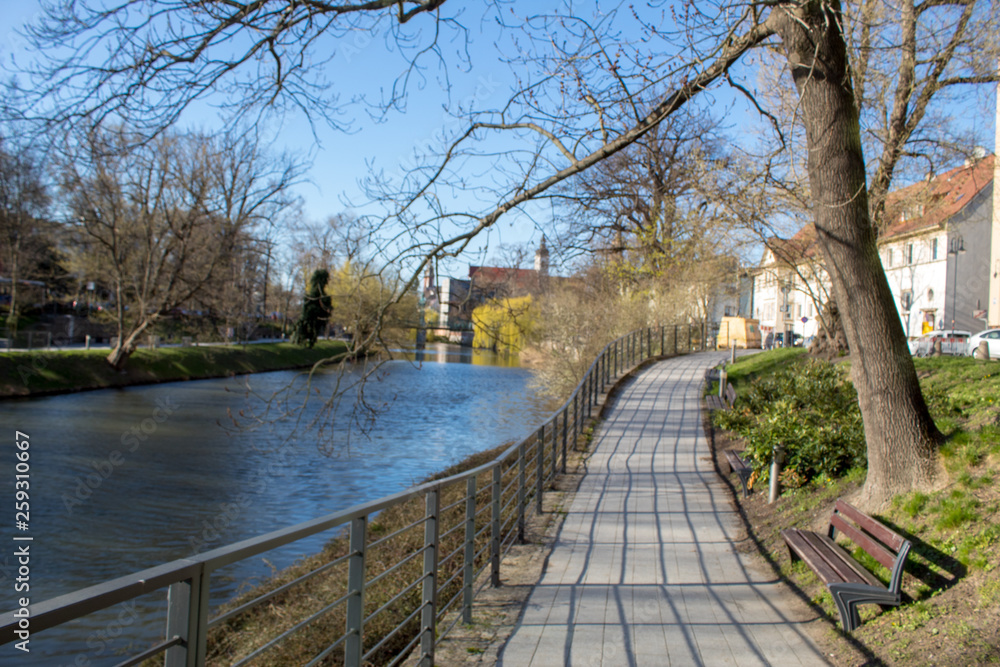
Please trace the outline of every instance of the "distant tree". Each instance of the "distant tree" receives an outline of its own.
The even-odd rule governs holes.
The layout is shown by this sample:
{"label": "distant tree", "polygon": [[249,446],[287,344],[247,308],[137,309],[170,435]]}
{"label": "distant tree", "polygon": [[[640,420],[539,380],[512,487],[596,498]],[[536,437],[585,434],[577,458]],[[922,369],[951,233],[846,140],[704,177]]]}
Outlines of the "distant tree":
{"label": "distant tree", "polygon": [[114,297],[113,312],[118,340],[106,361],[117,369],[123,368],[140,338],[163,315],[212,290],[225,277],[223,269],[231,262],[238,243],[265,221],[276,219],[295,202],[288,189],[299,178],[299,166],[288,156],[272,157],[260,149],[255,138],[233,134],[217,137],[194,133],[167,133],[138,146],[127,129],[98,129],[88,134],[64,161],[61,180],[75,237],[74,249],[81,269],[111,290]]}
{"label": "distant tree", "polygon": [[316,269],[311,276],[302,307],[302,315],[296,323],[293,335],[293,342],[310,348],[314,346],[320,334],[329,322],[332,307],[331,298],[326,292],[330,276],[329,272],[325,269]]}
{"label": "distant tree", "polygon": [[40,162],[28,151],[12,145],[0,135],[0,249],[0,271],[10,280],[9,287],[10,300],[7,319],[8,334],[13,335],[16,331],[21,305],[19,299],[19,284],[21,280],[39,278],[41,269],[52,254],[52,242],[45,232],[48,226],[45,218],[50,199],[44,180]]}

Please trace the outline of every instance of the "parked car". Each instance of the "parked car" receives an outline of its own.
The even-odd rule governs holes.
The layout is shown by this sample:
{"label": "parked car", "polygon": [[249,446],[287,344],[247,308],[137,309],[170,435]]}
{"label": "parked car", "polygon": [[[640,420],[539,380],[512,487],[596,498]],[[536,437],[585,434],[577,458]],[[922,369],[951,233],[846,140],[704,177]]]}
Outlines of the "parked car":
{"label": "parked car", "polygon": [[911,353],[919,357],[928,356],[933,352],[936,341],[941,340],[941,354],[963,356],[967,354],[968,342],[972,334],[968,331],[954,330],[934,330],[910,343]]}
{"label": "parked car", "polygon": [[985,341],[988,346],[989,359],[1000,359],[1000,329],[991,329],[980,332],[969,338],[967,346],[967,354],[976,358],[980,358],[980,352],[979,347],[981,342]]}

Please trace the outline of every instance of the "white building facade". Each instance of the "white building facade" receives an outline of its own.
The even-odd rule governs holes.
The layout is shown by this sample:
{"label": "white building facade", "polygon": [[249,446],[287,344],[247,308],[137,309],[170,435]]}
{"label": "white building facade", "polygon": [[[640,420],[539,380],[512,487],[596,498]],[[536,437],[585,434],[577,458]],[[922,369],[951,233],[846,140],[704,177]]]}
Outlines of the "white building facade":
{"label": "white building facade", "polygon": [[[989,155],[935,177],[889,194],[886,206],[887,227],[880,237],[878,252],[907,337],[914,338],[933,328],[953,328],[975,332],[988,328],[988,307],[992,283],[999,279],[990,269],[995,260],[991,253],[1000,229],[993,203],[994,156]],[[819,312],[830,297],[829,280],[818,251],[813,225],[807,225],[790,239],[770,239],[754,276],[751,311],[765,333],[789,332],[808,338],[820,332]]]}

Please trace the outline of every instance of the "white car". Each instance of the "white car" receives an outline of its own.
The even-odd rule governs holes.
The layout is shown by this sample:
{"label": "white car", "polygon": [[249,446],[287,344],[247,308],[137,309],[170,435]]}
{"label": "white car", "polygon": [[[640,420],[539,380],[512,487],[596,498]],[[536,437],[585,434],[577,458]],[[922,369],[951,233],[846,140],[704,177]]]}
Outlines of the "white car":
{"label": "white car", "polygon": [[967,353],[975,358],[980,358],[980,342],[985,341],[988,346],[989,359],[1000,359],[1000,329],[991,329],[977,333],[968,340]]}
{"label": "white car", "polygon": [[954,330],[935,330],[929,332],[910,344],[911,353],[921,357],[928,356],[933,353],[935,344],[939,339],[941,342],[941,354],[964,356],[967,352],[968,342],[972,334],[968,331]]}

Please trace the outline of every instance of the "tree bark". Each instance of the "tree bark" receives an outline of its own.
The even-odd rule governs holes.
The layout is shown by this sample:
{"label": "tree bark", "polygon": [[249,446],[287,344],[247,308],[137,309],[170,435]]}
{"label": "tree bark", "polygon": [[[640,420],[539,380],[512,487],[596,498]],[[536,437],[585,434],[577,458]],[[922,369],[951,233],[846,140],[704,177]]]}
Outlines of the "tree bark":
{"label": "tree bark", "polygon": [[807,138],[809,174],[817,233],[852,353],[851,373],[858,395],[867,440],[868,472],[860,503],[869,508],[881,506],[898,493],[932,484],[937,473],[936,452],[941,437],[924,401],[895,304],[880,261],[876,242],[877,234],[869,213],[858,111],[850,79],[839,0],[828,0],[780,7],[775,21],[800,98]]}

